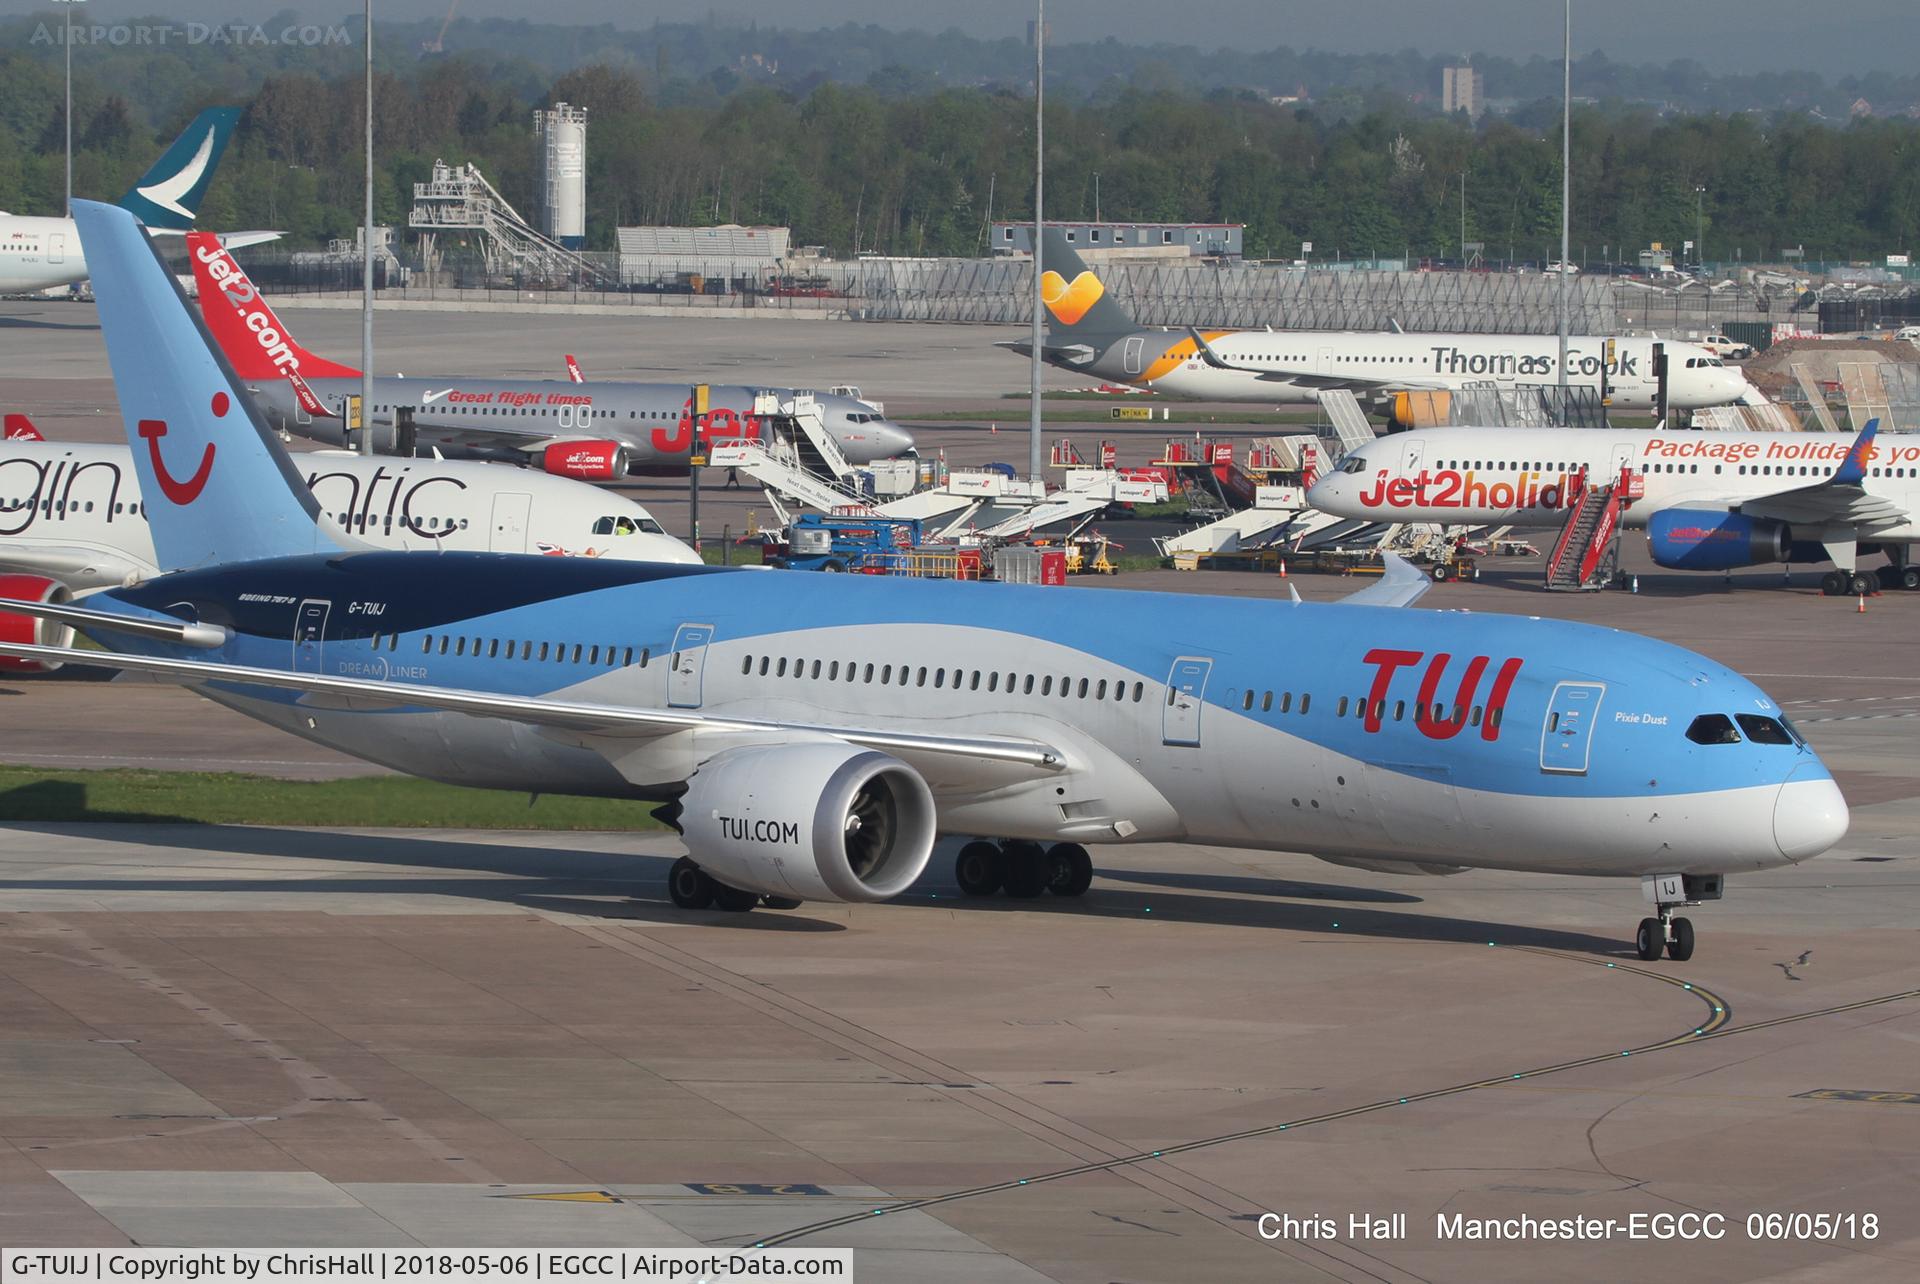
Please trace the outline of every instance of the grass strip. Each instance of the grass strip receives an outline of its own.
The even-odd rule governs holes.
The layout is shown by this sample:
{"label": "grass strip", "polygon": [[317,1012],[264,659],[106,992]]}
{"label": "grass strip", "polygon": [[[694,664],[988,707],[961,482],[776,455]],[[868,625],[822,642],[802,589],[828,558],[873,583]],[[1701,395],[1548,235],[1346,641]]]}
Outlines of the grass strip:
{"label": "grass strip", "polygon": [[91,822],[166,824],[252,824],[307,827],[444,828],[629,831],[663,829],[649,814],[654,804],[637,801],[545,795],[458,787],[404,776],[373,776],[321,781],[299,781],[237,773],[170,772],[129,769],[74,770],[12,765],[0,766],[0,823]]}

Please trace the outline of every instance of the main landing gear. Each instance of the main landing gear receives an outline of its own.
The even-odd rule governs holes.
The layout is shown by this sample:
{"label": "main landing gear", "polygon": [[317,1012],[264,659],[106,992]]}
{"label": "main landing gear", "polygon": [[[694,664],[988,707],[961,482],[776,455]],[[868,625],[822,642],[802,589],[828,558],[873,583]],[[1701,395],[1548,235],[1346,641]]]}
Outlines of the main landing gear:
{"label": "main landing gear", "polygon": [[1062,843],[1043,848],[1040,844],[1023,840],[1009,840],[998,844],[980,840],[965,844],[956,857],[955,875],[965,895],[984,898],[1002,890],[1011,899],[1032,899],[1049,892],[1062,897],[1080,897],[1090,888],[1093,871],[1091,858],[1085,847],[1075,843]]}
{"label": "main landing gear", "polygon": [[675,861],[669,872],[667,881],[669,896],[676,907],[692,910],[715,908],[730,912],[746,912],[763,905],[772,909],[796,909],[803,904],[801,900],[760,894],[733,888],[714,879],[689,858],[681,857]]}
{"label": "main landing gear", "polygon": [[1642,878],[1643,896],[1656,908],[1656,917],[1642,918],[1635,933],[1635,952],[1642,961],[1656,961],[1663,952],[1674,962],[1686,962],[1693,956],[1696,934],[1689,919],[1673,915],[1676,909],[1698,905],[1705,901],[1721,899],[1724,893],[1723,875],[1649,875]]}
{"label": "main landing gear", "polygon": [[1825,574],[1820,582],[1823,595],[1836,597],[1873,595],[1878,592],[1880,587],[1879,576],[1863,571],[1834,570]]}

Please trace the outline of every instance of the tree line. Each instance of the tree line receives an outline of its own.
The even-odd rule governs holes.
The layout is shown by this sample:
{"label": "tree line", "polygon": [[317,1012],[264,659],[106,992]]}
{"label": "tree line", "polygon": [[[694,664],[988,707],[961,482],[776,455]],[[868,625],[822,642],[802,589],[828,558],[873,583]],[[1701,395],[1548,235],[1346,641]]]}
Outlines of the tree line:
{"label": "tree line", "polygon": [[[1032,102],[1023,93],[993,88],[924,88],[910,93],[828,80],[802,92],[756,84],[721,92],[597,62],[549,78],[510,65],[450,58],[420,60],[376,76],[376,220],[405,227],[414,183],[428,178],[432,161],[473,162],[527,215],[534,213],[537,164],[529,113],[559,99],[587,107],[589,247],[611,248],[616,225],[747,223],[791,226],[795,245],[820,244],[834,253],[963,256],[985,253],[988,219],[1031,217]],[[1303,107],[1249,92],[1122,86],[1048,103],[1048,216],[1132,220],[1245,222],[1248,256],[1291,258],[1310,240],[1316,256],[1459,256],[1464,178],[1465,240],[1484,243],[1489,258],[1556,256],[1559,197],[1558,103],[1542,100],[1508,116],[1472,122],[1425,113],[1391,92],[1341,91]],[[1708,259],[1774,261],[1783,247],[1804,246],[1809,257],[1860,258],[1920,247],[1920,120],[1864,119],[1836,128],[1797,113],[1669,116],[1615,105],[1575,109],[1572,236],[1576,257],[1624,259],[1655,240],[1674,246],[1702,231]],[[213,102],[244,105],[244,120],[202,211],[208,227],[285,229],[296,247],[352,234],[360,202],[361,83],[349,67],[328,76],[290,66],[265,71],[252,89],[214,82],[169,87],[167,111],[145,119],[139,85],[88,83],[75,91],[76,193],[114,199],[196,110]],[[18,53],[0,56],[0,207],[18,213],[55,213],[62,190],[60,83],[55,69]]]}

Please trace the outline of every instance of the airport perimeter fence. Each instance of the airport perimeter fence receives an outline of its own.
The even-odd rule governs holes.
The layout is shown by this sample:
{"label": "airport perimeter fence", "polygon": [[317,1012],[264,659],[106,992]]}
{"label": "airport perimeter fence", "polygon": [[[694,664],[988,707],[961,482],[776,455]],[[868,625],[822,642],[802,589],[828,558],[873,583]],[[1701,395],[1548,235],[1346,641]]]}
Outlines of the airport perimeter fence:
{"label": "airport perimeter fence", "polygon": [[[1145,326],[1277,327],[1318,330],[1403,328],[1412,331],[1541,333],[1556,330],[1558,314],[1557,280],[1537,274],[1339,270],[1236,263],[1179,265],[1111,263],[1098,268],[1108,293]],[[863,261],[855,317],[867,320],[908,320],[987,324],[1020,324],[1030,319],[1032,267],[1030,260],[872,259]],[[1614,333],[1613,290],[1605,280],[1577,279],[1569,283],[1575,333]]]}
{"label": "airport perimeter fence", "polygon": [[[524,308],[564,305],[719,313],[754,309],[853,320],[1025,325],[1030,319],[1031,262],[1017,259],[872,259],[819,265],[802,273],[755,276],[738,266],[703,261],[635,261],[612,254],[583,255],[592,270],[574,279],[490,271],[477,254],[445,254],[431,275],[404,260],[376,261],[375,285],[384,299]],[[1558,280],[1540,273],[1366,270],[1237,263],[1115,263],[1098,269],[1109,293],[1143,325],[1344,330],[1402,329],[1478,333],[1553,333],[1558,327]],[[1720,330],[1781,325],[1822,333],[1850,333],[1920,323],[1920,294],[1903,285],[1847,293],[1692,283],[1677,288],[1592,275],[1569,282],[1574,333],[1652,333],[1684,340]],[[268,294],[294,297],[358,292],[361,270],[357,259],[246,248],[235,256]]]}

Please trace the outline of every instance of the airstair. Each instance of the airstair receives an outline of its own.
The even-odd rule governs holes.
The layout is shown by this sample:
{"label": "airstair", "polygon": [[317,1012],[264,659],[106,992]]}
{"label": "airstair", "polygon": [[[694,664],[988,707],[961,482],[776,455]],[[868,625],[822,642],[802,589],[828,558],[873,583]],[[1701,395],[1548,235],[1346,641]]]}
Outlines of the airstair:
{"label": "airstair", "polygon": [[1545,573],[1545,587],[1550,591],[1591,591],[1608,587],[1617,577],[1621,515],[1626,505],[1639,496],[1643,482],[1630,468],[1624,468],[1612,484],[1598,487],[1586,484],[1583,471],[1581,490],[1549,558]]}
{"label": "airstair", "polygon": [[1339,455],[1344,455],[1375,440],[1377,435],[1355,396],[1347,389],[1330,389],[1320,393],[1319,404],[1334,430],[1339,443]]}
{"label": "airstair", "polygon": [[804,505],[828,514],[852,506],[868,506],[872,500],[855,483],[855,471],[826,427],[822,409],[812,394],[801,394],[784,403],[774,394],[757,395],[753,417],[762,425],[759,438],[721,439],[710,442],[708,460],[710,467],[736,469],[754,479],[776,500]]}

